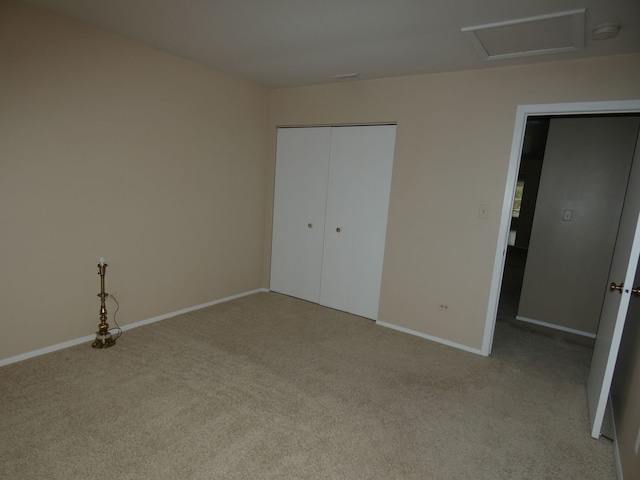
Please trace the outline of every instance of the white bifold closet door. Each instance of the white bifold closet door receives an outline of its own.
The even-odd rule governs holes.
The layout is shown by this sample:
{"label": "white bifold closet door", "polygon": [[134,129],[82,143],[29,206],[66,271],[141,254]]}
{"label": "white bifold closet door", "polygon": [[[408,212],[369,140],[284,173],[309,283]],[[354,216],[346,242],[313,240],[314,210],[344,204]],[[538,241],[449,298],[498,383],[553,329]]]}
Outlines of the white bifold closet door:
{"label": "white bifold closet door", "polygon": [[383,125],[379,126],[332,127],[328,189],[320,297],[320,304],[377,320],[386,234],[389,199],[395,140],[395,126]]}
{"label": "white bifold closet door", "polygon": [[286,294],[373,319],[377,319],[386,233],[389,198],[395,139],[395,126],[391,125],[305,128],[284,128],[278,130],[272,254],[271,290]]}
{"label": "white bifold closet door", "polygon": [[324,230],[331,135],[331,129],[326,127],[319,128],[279,128],[277,135],[277,148],[273,224],[270,289],[282,293],[313,302],[319,303],[322,263]]}

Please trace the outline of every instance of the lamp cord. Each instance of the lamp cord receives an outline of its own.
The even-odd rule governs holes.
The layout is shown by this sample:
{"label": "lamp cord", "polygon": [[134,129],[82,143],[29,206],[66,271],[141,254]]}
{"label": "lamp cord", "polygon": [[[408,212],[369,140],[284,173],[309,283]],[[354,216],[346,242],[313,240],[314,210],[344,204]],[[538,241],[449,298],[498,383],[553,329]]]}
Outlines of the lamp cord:
{"label": "lamp cord", "polygon": [[116,298],[113,294],[109,294],[109,297],[113,299],[116,303],[117,307],[113,315],[113,321],[116,326],[116,328],[111,330],[117,330],[117,333],[115,337],[114,336],[114,341],[118,339],[122,336],[123,331],[121,327],[119,325],[116,320],[116,316],[120,308],[119,302],[118,302]]}

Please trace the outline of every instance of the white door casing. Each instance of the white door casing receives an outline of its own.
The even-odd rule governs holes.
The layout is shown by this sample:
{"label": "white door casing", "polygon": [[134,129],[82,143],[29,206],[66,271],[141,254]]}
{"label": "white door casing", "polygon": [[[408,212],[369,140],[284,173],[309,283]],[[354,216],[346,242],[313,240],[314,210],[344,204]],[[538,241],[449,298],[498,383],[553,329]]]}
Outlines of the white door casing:
{"label": "white door casing", "polygon": [[591,426],[591,435],[595,438],[599,438],[603,420],[625,322],[630,301],[640,301],[640,298],[631,299],[640,253],[640,137],[639,135],[634,157],[611,266],[608,283],[623,284],[624,288],[620,291],[611,291],[605,296],[587,383],[587,393]]}
{"label": "white door casing", "polygon": [[486,313],[484,333],[481,350],[481,354],[487,356],[491,354],[495,329],[496,319],[508,240],[509,228],[512,212],[513,202],[523,143],[527,117],[539,115],[575,115],[629,113],[640,113],[640,99],[629,100],[575,103],[543,104],[533,105],[521,105],[517,107],[505,190],[502,206],[502,210],[493,265],[493,270]]}

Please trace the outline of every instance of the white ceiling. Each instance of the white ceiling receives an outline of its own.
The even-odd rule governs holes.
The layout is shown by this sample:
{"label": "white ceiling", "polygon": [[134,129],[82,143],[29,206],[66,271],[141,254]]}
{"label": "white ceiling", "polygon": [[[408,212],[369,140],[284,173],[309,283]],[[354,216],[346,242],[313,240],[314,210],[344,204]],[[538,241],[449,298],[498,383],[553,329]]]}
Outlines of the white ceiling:
{"label": "white ceiling", "polygon": [[[362,79],[494,67],[534,62],[640,52],[640,0],[223,0],[24,0],[25,3],[41,6],[76,18],[140,42],[189,59],[221,71],[271,87],[283,87],[327,83],[337,74],[359,73]],[[586,8],[584,48],[574,52],[485,61],[460,29],[464,28],[566,11]],[[615,39],[595,42],[591,38],[591,30],[597,25],[611,22],[621,24],[620,35]]]}

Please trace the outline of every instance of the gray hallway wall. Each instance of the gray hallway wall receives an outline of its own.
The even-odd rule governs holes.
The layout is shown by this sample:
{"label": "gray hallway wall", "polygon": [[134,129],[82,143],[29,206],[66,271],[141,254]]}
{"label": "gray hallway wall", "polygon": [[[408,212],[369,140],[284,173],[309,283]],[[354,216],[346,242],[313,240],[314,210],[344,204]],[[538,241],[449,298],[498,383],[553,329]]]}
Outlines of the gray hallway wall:
{"label": "gray hallway wall", "polygon": [[[640,121],[639,117],[590,117],[556,118],[551,120],[546,148],[518,314],[519,318],[539,321],[590,334],[596,333],[621,211]],[[564,220],[564,211],[571,211],[571,221]]]}

